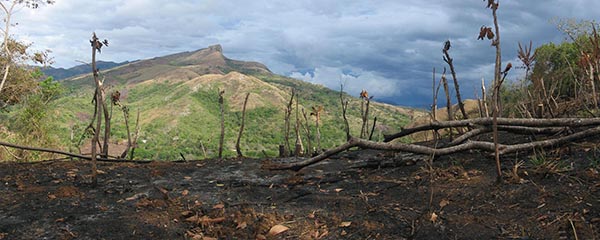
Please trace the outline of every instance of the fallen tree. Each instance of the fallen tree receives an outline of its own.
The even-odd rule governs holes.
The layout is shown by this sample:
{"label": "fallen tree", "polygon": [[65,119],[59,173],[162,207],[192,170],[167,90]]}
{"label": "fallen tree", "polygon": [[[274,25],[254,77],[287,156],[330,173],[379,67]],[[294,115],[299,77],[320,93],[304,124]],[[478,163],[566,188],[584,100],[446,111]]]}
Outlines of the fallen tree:
{"label": "fallen tree", "polygon": [[[520,118],[497,118],[497,122],[498,126],[509,126],[532,127],[538,128],[543,127],[579,127],[600,125],[600,118],[556,118],[552,119]],[[489,117],[485,118],[480,118],[450,121],[433,122],[403,129],[399,132],[394,134],[384,136],[384,142],[389,142],[395,139],[419,132],[431,130],[438,130],[447,128],[466,127],[476,128],[478,126],[492,126],[493,118]]]}
{"label": "fallen tree", "polygon": [[[386,142],[377,142],[351,137],[349,141],[312,158],[296,162],[283,163],[265,162],[264,168],[275,170],[282,170],[286,169],[299,170],[305,167],[319,162],[337,153],[356,147],[368,149],[396,151],[433,156],[442,156],[469,150],[478,150],[495,153],[495,147],[493,142],[471,140],[478,135],[492,131],[492,118],[478,118],[474,119],[440,122],[434,122],[405,129],[395,134],[386,137]],[[600,118],[568,118],[546,119],[528,119],[498,118],[498,130],[519,134],[532,135],[540,134],[551,135],[548,139],[536,140],[527,143],[507,144],[499,144],[499,154],[505,154],[520,151],[529,151],[533,149],[556,147],[569,143],[600,134]],[[468,126],[473,129],[448,144],[439,148],[421,145],[396,142],[390,142],[391,140],[418,132]],[[576,132],[574,128],[587,128]]]}
{"label": "fallen tree", "polygon": [[[53,149],[37,147],[26,146],[9,143],[0,141],[0,146],[3,146],[13,148],[30,151],[46,152],[51,153],[57,154],[65,156],[77,158],[85,160],[92,160],[92,157],[90,156],[79,154],[64,151]],[[152,162],[150,161],[135,161],[120,159],[114,159],[101,157],[97,157],[97,161],[116,162]]]}

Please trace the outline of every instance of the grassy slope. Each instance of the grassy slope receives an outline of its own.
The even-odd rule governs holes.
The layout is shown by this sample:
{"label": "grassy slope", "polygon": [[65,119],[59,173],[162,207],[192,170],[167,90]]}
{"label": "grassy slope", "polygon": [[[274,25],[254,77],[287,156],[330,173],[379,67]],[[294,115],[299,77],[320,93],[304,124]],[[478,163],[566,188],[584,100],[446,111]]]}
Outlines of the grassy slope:
{"label": "grassy slope", "polygon": [[[183,53],[132,63],[105,71],[101,75],[106,76],[107,96],[114,90],[122,92],[122,103],[130,108],[132,129],[137,111],[140,110],[140,142],[135,158],[154,159],[180,159],[180,152],[188,159],[205,158],[201,146],[205,147],[208,157],[215,157],[218,146],[219,122],[218,89],[225,89],[226,118],[225,156],[235,156],[234,147],[241,119],[241,110],[245,94],[250,92],[245,129],[241,145],[243,153],[248,156],[263,156],[263,151],[272,156],[276,155],[279,144],[283,144],[284,112],[292,88],[297,89],[300,99],[300,107],[309,112],[312,106],[324,105],[321,123],[322,148],[328,148],[345,142],[344,126],[341,114],[339,93],[321,86],[269,73],[264,66],[240,61],[225,60],[226,65],[220,66],[225,74],[203,74],[210,65],[175,65],[174,61],[196,53],[201,54],[203,50],[193,53]],[[89,74],[61,81],[69,90],[65,95],[50,104],[52,111],[47,122],[51,130],[65,150],[76,149],[79,138],[91,119],[93,108],[91,102],[93,82]],[[370,117],[378,117],[378,129],[373,137],[377,140],[382,132],[395,132],[408,122],[413,111],[373,102]],[[126,142],[126,131],[122,112],[115,106],[113,113],[111,142]],[[344,96],[351,99],[348,114],[352,135],[358,135],[360,130],[360,99]],[[11,113],[0,113],[0,120],[9,121],[20,110],[17,105]],[[316,145],[314,119],[309,116],[313,145]],[[211,52],[216,61],[224,57],[219,53]],[[295,124],[295,111],[292,115],[292,128]],[[306,134],[301,132],[306,148]],[[243,74],[231,71],[239,68]],[[290,136],[293,145],[295,136]],[[82,143],[90,144],[87,139]]]}

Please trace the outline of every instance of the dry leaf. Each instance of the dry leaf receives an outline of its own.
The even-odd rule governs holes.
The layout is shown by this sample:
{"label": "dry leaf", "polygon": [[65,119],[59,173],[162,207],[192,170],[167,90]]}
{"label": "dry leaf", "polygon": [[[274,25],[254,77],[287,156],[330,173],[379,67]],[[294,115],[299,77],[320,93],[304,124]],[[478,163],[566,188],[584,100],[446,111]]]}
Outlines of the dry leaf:
{"label": "dry leaf", "polygon": [[240,223],[239,222],[236,228],[239,229],[245,229],[247,227],[247,223],[244,221]]}
{"label": "dry leaf", "polygon": [[202,234],[192,233],[194,232],[187,231],[187,237],[193,240],[202,240],[203,237]]}
{"label": "dry leaf", "polygon": [[337,188],[336,187],[335,192],[340,192],[344,189],[340,188]]}
{"label": "dry leaf", "polygon": [[130,201],[138,199],[147,195],[143,193],[138,193],[134,195],[125,199],[125,200]]}
{"label": "dry leaf", "polygon": [[78,174],[72,171],[68,171],[67,173],[66,171],[66,176],[70,178],[76,177],[77,175]]}
{"label": "dry leaf", "polygon": [[442,200],[441,200],[439,204],[440,208],[444,208],[446,206],[450,203],[448,200],[444,199]]}
{"label": "dry leaf", "polygon": [[267,239],[264,235],[260,234],[257,234],[256,236],[256,240],[266,240]]}
{"label": "dry leaf", "polygon": [[184,176],[184,180],[191,180],[191,177],[189,176]]}
{"label": "dry leaf", "polygon": [[289,230],[289,228],[285,226],[281,225],[274,225],[269,231],[267,235],[270,236],[275,236],[279,234],[288,230]]}
{"label": "dry leaf", "polygon": [[349,227],[350,226],[352,222],[348,221],[344,222],[343,222],[339,224],[339,227]]}
{"label": "dry leaf", "polygon": [[168,190],[167,190],[164,188],[157,186],[156,188],[163,194],[168,194]]}
{"label": "dry leaf", "polygon": [[57,198],[56,195],[52,194],[49,194],[48,197],[50,200],[56,199]]}
{"label": "dry leaf", "polygon": [[153,202],[147,199],[147,198],[143,198],[141,199],[137,202],[135,204],[136,207],[144,207],[153,206]]}
{"label": "dry leaf", "polygon": [[55,220],[55,222],[59,223],[57,222],[63,222],[66,220],[63,218],[59,218]]}
{"label": "dry leaf", "polygon": [[181,194],[183,195],[181,196],[186,196],[190,193],[189,192],[188,190],[183,190]]}
{"label": "dry leaf", "polygon": [[224,208],[224,204],[222,203],[220,203],[215,205],[214,204],[213,209],[223,209]]}
{"label": "dry leaf", "polygon": [[106,174],[106,172],[101,170],[97,170],[97,174]]}
{"label": "dry leaf", "polygon": [[437,220],[438,216],[434,211],[431,215],[430,220],[431,221],[435,223]]}
{"label": "dry leaf", "polygon": [[181,216],[185,217],[189,217],[193,215],[193,212],[191,211],[183,211],[182,213],[181,211]]}
{"label": "dry leaf", "polygon": [[216,184],[217,187],[223,187],[226,185],[222,184]]}
{"label": "dry leaf", "polygon": [[342,236],[348,235],[346,234],[348,233],[344,230],[341,230],[343,231],[339,234]]}
{"label": "dry leaf", "polygon": [[185,221],[190,222],[198,222],[200,218],[199,216],[192,216],[187,218],[186,217]]}
{"label": "dry leaf", "polygon": [[325,229],[318,237],[317,239],[321,239],[328,235],[329,233],[327,229]]}

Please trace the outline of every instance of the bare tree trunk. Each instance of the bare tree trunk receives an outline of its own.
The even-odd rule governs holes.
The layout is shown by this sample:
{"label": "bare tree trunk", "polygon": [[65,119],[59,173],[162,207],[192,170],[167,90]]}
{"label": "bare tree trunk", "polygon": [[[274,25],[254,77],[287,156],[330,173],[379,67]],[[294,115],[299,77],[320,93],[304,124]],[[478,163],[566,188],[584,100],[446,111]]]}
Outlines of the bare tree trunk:
{"label": "bare tree trunk", "polygon": [[3,3],[0,3],[0,7],[4,10],[4,12],[6,15],[5,21],[4,38],[3,46],[7,56],[7,63],[4,69],[3,77],[1,82],[0,83],[0,91],[1,93],[3,89],[9,73],[10,67],[12,63],[12,54],[8,46],[9,44],[10,38],[9,29],[11,25],[11,18],[13,11],[13,10],[17,3],[17,1],[13,1],[8,9]]}
{"label": "bare tree trunk", "polygon": [[121,107],[123,114],[126,127],[128,142],[128,144],[126,148],[122,153],[120,156],[121,159],[125,159],[126,156],[132,146],[132,141],[129,123],[129,109],[125,106],[123,106]]}
{"label": "bare tree trunk", "polygon": [[499,94],[500,94],[501,82],[500,76],[501,72],[501,55],[500,38],[500,34],[498,22],[497,17],[497,13],[498,4],[492,7],[492,12],[496,37],[493,44],[496,49],[496,56],[494,77],[493,116],[493,133],[495,152],[495,156],[497,176],[497,180],[499,183],[502,179],[502,176],[500,160],[500,156],[498,133],[498,127],[497,118],[499,117],[500,113],[499,114],[501,104]]}
{"label": "bare tree trunk", "polygon": [[486,115],[481,117],[490,117],[489,114],[489,110],[488,106],[487,95],[485,86],[485,82],[483,78],[482,77],[481,85],[482,97],[484,110]]}
{"label": "bare tree trunk", "polygon": [[590,59],[589,68],[589,72],[590,82],[592,90],[593,99],[592,101],[596,110],[596,111],[600,111],[600,106],[598,106],[598,98],[596,92],[594,77],[594,73],[595,73],[593,64],[592,64]]}
{"label": "bare tree trunk", "polygon": [[364,138],[365,134],[366,119],[365,116],[365,99],[361,99],[361,121],[362,121],[360,134],[359,135],[360,138]]}
{"label": "bare tree trunk", "polygon": [[[454,119],[453,110],[452,112],[451,106],[451,102],[450,97],[448,83],[445,74],[445,70],[444,68],[444,72],[442,75],[442,82],[444,87],[444,91],[446,96],[446,105],[448,117],[448,121],[453,121]],[[453,133],[451,127],[449,130],[449,134],[451,141],[453,138]]]}
{"label": "bare tree trunk", "polygon": [[316,117],[316,130],[317,148],[317,152],[320,152],[322,148],[321,147],[321,137],[319,124],[320,120],[320,112]]}
{"label": "bare tree trunk", "polygon": [[[442,84],[443,79],[440,79],[436,88],[435,73],[435,68],[433,68],[433,73],[432,77],[433,81],[432,91],[435,91],[433,92],[433,96],[432,115],[432,122],[437,122],[437,103],[439,91],[440,87]],[[433,140],[437,141],[440,137],[440,135],[438,131],[433,129],[432,134]]]}
{"label": "bare tree trunk", "polygon": [[200,146],[203,153],[204,159],[208,158],[207,157],[206,149],[205,148],[202,141],[200,141]]}
{"label": "bare tree trunk", "polygon": [[348,106],[348,100],[344,101],[343,92],[343,84],[341,84],[340,91],[340,99],[342,110],[342,115],[344,120],[345,126],[346,136],[347,142],[351,138],[349,125],[348,120],[346,115]]}
{"label": "bare tree trunk", "polygon": [[371,127],[371,132],[370,132],[368,140],[372,140],[373,134],[376,126],[377,118],[376,116],[373,121],[372,128]]}
{"label": "bare tree trunk", "polygon": [[220,120],[221,128],[219,141],[218,158],[220,159],[222,158],[224,139],[225,132],[224,119],[224,98],[223,93],[224,95],[224,90],[220,90],[219,92],[219,96],[220,114]]}
{"label": "bare tree trunk", "polygon": [[[437,100],[436,83],[436,79],[435,74],[436,76],[435,68],[435,66],[432,71],[432,98],[431,113],[432,121],[437,121],[436,115],[437,105]],[[439,86],[437,89],[439,90]]]}
{"label": "bare tree trunk", "polygon": [[290,126],[290,120],[292,108],[293,101],[295,93],[295,89],[292,89],[290,100],[286,108],[286,110],[284,118],[284,124],[285,122],[284,131],[284,155],[281,157],[286,157],[289,155],[291,147],[289,136],[291,127]]}
{"label": "bare tree trunk", "polygon": [[448,52],[448,51],[450,47],[450,43],[448,39],[447,44],[447,50],[445,47],[443,50],[444,56],[445,54],[444,61],[449,65],[455,87],[457,102],[464,119],[468,119],[468,116],[465,110],[460,93],[460,91],[458,81],[456,75],[455,68],[454,70],[453,60],[450,56]]}
{"label": "bare tree trunk", "polygon": [[244,129],[245,117],[246,107],[247,103],[250,93],[247,93],[244,102],[242,112],[242,116],[240,129],[236,143],[236,151],[239,158],[243,157],[243,155],[240,148],[240,142],[242,134]]}
{"label": "bare tree trunk", "polygon": [[306,133],[307,145],[307,150],[306,152],[308,156],[311,156],[313,153],[310,128],[309,123],[309,121],[307,115],[304,109],[302,109],[302,114],[304,119],[305,125],[304,123]]}
{"label": "bare tree trunk", "polygon": [[97,112],[96,129],[95,129],[93,138],[91,142],[92,171],[92,184],[97,186],[97,149],[96,144],[99,140],[99,133],[101,128],[101,124],[102,118],[100,114],[102,110],[102,87],[100,82],[98,76],[96,65],[96,52],[98,48],[97,45],[99,41],[94,32],[92,39],[92,73],[96,86],[95,97],[95,101]]}
{"label": "bare tree trunk", "polygon": [[139,126],[140,113],[139,108],[137,111],[136,124],[134,137],[133,139],[133,143],[131,149],[130,160],[133,160],[134,158],[134,154],[135,150],[137,147],[137,139],[138,141],[140,127]]}
{"label": "bare tree trunk", "polygon": [[369,128],[368,124],[369,112],[370,102],[370,98],[365,98],[365,107],[363,119],[363,124],[364,134],[363,138],[366,138],[369,134]]}
{"label": "bare tree trunk", "polygon": [[104,117],[105,119],[104,140],[102,156],[106,158],[108,158],[109,152],[109,143],[111,128],[111,123],[113,108],[111,103],[110,108],[110,113],[107,109],[106,103],[102,101],[103,107]]}
{"label": "bare tree trunk", "polygon": [[297,157],[301,155],[304,150],[303,151],[303,147],[302,140],[300,134],[300,127],[299,108],[299,97],[297,94],[296,99],[296,104],[295,115],[296,119],[295,130],[296,139],[295,144],[295,148],[294,155]]}
{"label": "bare tree trunk", "polygon": [[[92,162],[92,181],[93,185],[97,185],[97,165],[96,161],[97,157],[97,151],[96,147],[99,140],[99,130],[100,132],[102,118],[100,114],[97,115],[96,124],[96,130],[93,137],[91,144],[92,144],[91,148]],[[97,90],[96,97],[97,101],[96,99],[97,108],[101,109],[102,108],[102,104],[100,102],[101,96],[101,92],[100,94]]]}

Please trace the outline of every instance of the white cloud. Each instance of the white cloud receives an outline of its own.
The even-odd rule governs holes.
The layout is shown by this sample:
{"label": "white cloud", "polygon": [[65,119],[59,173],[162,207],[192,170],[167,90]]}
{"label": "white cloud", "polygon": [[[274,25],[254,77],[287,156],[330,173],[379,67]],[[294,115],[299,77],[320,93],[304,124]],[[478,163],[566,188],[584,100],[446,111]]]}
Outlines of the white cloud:
{"label": "white cloud", "polygon": [[[99,57],[103,60],[121,61],[148,58],[183,51],[194,50],[218,43],[222,44],[226,55],[230,58],[263,62],[276,73],[299,77],[338,89],[340,72],[351,71],[357,75],[348,75],[348,91],[359,91],[367,84],[370,91],[391,101],[407,103],[407,96],[414,98],[428,96],[432,67],[441,70],[445,65],[441,58],[441,49],[444,41],[450,39],[453,44],[451,51],[464,94],[469,96],[472,88],[478,85],[482,76],[488,79],[492,73],[489,66],[494,63],[494,51],[486,41],[475,41],[480,26],[492,24],[491,13],[483,1],[399,1],[395,0],[367,1],[307,0],[294,1],[246,0],[221,1],[217,0],[111,0],[97,1],[59,0],[55,4],[37,9],[21,9],[14,17],[20,24],[13,30],[18,38],[34,42],[35,49],[52,49],[58,66],[66,67],[78,64],[77,60],[89,61],[89,38],[93,30],[102,38],[107,38],[111,44]],[[512,59],[516,57],[517,42],[533,41],[537,47],[548,41],[559,41],[564,38],[548,20],[554,17],[597,18],[600,1],[579,0],[575,1],[549,0],[543,4],[533,1],[505,1],[498,12],[501,28],[503,59]],[[303,73],[313,71],[315,75],[309,77]]]}
{"label": "white cloud", "polygon": [[355,68],[346,68],[346,72],[344,69],[324,66],[325,67],[319,67],[310,72],[303,73],[297,72],[291,72],[290,77],[299,79],[316,84],[324,85],[329,88],[339,90],[342,83],[344,86],[344,91],[352,95],[358,95],[363,89],[367,90],[370,94],[376,98],[380,97],[384,98],[393,96],[396,94],[400,94],[407,89],[401,88],[402,82],[396,79],[390,79],[380,76],[373,72],[370,72]]}

